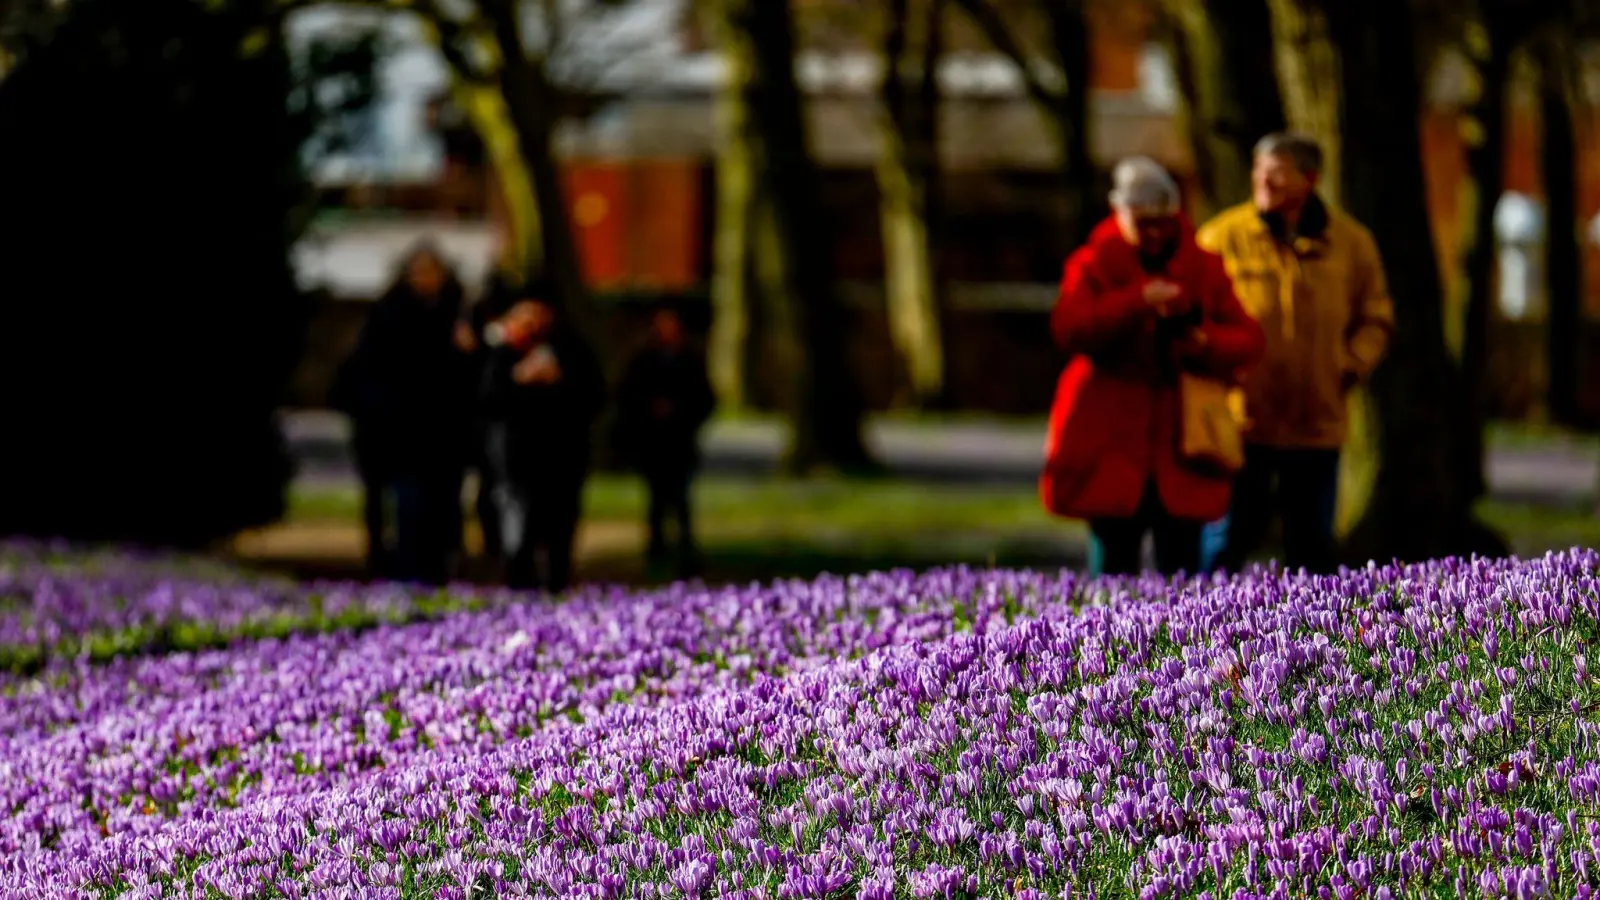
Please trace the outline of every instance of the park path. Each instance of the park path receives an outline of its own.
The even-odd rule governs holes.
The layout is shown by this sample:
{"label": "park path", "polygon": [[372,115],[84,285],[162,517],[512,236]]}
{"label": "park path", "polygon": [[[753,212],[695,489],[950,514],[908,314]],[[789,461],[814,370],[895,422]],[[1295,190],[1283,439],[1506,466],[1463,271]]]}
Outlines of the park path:
{"label": "park path", "polygon": [[[870,422],[867,439],[894,476],[914,481],[1012,490],[1033,487],[1040,462],[1042,424],[1010,421],[950,423],[931,423],[883,418]],[[1578,441],[1556,441],[1493,447],[1487,471],[1493,496],[1500,501],[1566,508],[1593,503],[1596,483],[1600,476],[1600,447]],[[355,522],[298,522],[245,533],[235,540],[232,553],[243,562],[288,570],[303,577],[348,577],[359,575],[365,537]],[[286,415],[283,427],[303,487],[355,488],[355,477],[347,449],[348,423],[338,414],[314,412]],[[762,421],[719,421],[708,429],[704,442],[707,471],[726,476],[760,477],[775,472],[786,434],[779,424]],[[579,565],[590,575],[626,583],[644,577],[639,560],[646,539],[639,522],[586,520],[580,530],[576,549]],[[1052,529],[1030,539],[1050,548],[1041,555],[1080,562],[1085,552],[1080,535]],[[468,533],[469,550],[478,536]]]}
{"label": "park path", "polygon": [[[1043,424],[1004,422],[930,423],[887,418],[872,419],[867,428],[868,441],[893,475],[910,480],[977,485],[1033,485],[1042,460]],[[1503,502],[1565,507],[1592,501],[1600,478],[1600,448],[1592,443],[1555,441],[1490,447],[1486,473],[1492,498]],[[282,426],[302,479],[309,484],[351,483],[355,479],[347,448],[348,424],[342,415],[324,412],[301,412],[285,415]],[[705,471],[717,474],[758,476],[776,472],[786,430],[774,421],[718,421],[708,428],[704,440]]]}

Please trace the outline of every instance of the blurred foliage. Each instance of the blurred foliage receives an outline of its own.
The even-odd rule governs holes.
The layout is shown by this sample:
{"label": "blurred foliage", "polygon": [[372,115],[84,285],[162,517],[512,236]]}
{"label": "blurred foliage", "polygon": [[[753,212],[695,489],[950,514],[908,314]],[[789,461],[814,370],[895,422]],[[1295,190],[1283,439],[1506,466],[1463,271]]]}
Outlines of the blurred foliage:
{"label": "blurred foliage", "polygon": [[[273,419],[303,338],[310,305],[296,287],[288,255],[313,203],[304,153],[337,146],[360,129],[350,125],[371,93],[372,43],[366,37],[314,48],[298,71],[285,38],[284,9],[245,2],[73,0],[66,4],[15,3],[3,11],[7,66],[0,88],[0,188],[13,225],[0,248],[6,302],[0,328],[0,402],[8,412],[6,465],[0,472],[0,532],[197,546],[280,516],[291,470]],[[321,84],[315,69],[326,65],[332,74]]]}

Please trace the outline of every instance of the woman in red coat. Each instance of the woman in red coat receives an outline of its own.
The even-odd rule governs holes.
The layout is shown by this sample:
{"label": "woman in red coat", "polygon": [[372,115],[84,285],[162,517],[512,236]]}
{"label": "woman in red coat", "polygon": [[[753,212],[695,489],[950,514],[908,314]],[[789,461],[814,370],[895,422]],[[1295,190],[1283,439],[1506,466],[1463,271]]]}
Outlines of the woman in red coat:
{"label": "woman in red coat", "polygon": [[1179,372],[1191,372],[1230,382],[1260,358],[1265,341],[1260,326],[1240,305],[1220,258],[1196,246],[1193,228],[1180,211],[1178,187],[1162,167],[1147,158],[1133,158],[1118,165],[1111,199],[1113,213],[1069,259],[1050,325],[1057,343],[1073,357],[1060,379],[1051,418],[1041,490],[1045,507],[1056,516],[1088,520],[1102,556],[1102,572],[1127,575],[1138,571],[1144,534],[1153,532],[1158,569],[1164,574],[1198,571],[1202,524],[1219,518],[1228,510],[1232,481],[1226,474],[1193,466],[1180,457]]}

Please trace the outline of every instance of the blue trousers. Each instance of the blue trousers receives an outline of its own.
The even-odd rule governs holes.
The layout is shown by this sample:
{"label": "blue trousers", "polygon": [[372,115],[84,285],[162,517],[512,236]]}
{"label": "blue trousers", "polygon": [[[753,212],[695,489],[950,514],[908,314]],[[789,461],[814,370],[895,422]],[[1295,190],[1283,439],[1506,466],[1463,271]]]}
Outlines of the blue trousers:
{"label": "blue trousers", "polygon": [[1202,529],[1200,554],[1201,572],[1213,572],[1218,558],[1226,547],[1229,529],[1229,518],[1226,514],[1223,518],[1206,524]]}

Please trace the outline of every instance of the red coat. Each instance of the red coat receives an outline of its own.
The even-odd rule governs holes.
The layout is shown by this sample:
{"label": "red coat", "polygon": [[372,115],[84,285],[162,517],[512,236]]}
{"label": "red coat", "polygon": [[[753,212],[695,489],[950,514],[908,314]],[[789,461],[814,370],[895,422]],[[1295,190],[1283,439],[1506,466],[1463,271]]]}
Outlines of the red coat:
{"label": "red coat", "polygon": [[1143,271],[1136,248],[1124,241],[1113,219],[1097,227],[1086,244],[1069,258],[1050,326],[1057,343],[1074,358],[1061,375],[1050,420],[1041,493],[1048,511],[1067,518],[1123,518],[1135,515],[1152,474],[1164,509],[1177,519],[1211,521],[1227,513],[1232,480],[1220,474],[1194,469],[1179,458],[1179,401],[1174,366],[1230,381],[1259,360],[1265,344],[1261,326],[1241,307],[1220,257],[1196,246],[1192,227],[1185,221],[1179,247],[1163,277],[1175,283],[1200,307],[1205,341],[1201,350],[1183,359],[1160,359],[1156,333],[1157,315],[1141,294],[1151,276]]}

